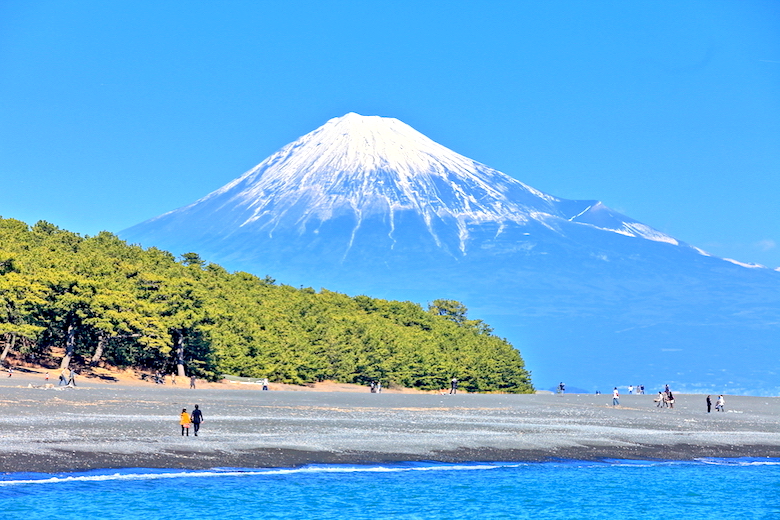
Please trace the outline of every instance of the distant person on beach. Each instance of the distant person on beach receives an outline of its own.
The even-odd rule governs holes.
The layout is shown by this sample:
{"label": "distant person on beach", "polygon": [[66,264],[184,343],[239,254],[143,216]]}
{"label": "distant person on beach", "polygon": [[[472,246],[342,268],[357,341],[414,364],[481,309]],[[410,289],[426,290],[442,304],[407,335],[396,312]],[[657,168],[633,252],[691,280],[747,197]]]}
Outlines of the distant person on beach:
{"label": "distant person on beach", "polygon": [[634,387],[633,385],[629,385],[628,388],[628,393],[629,395],[633,394]]}
{"label": "distant person on beach", "polygon": [[203,420],[203,416],[201,410],[199,409],[199,405],[196,404],[190,418],[192,423],[195,436],[198,436],[198,432],[200,428],[200,425]]}
{"label": "distant person on beach", "polygon": [[196,376],[194,375],[193,374],[190,378],[190,384],[189,388],[191,389],[195,389],[196,387]]}
{"label": "distant person on beach", "polygon": [[455,394],[457,393],[458,385],[458,379],[454,376],[451,381],[451,385],[450,394]]}
{"label": "distant person on beach", "polygon": [[8,372],[8,376],[9,378],[12,377],[13,373],[13,367],[9,366],[7,370]]}
{"label": "distant person on beach", "polygon": [[60,372],[58,386],[63,385],[67,385],[67,377],[66,375],[67,373],[65,369],[64,369]]}
{"label": "distant person on beach", "polygon": [[716,403],[715,408],[716,410],[721,412],[725,412],[725,400],[723,396],[724,395],[720,395]]}
{"label": "distant person on beach", "polygon": [[564,394],[565,392],[565,386],[563,382],[560,382],[558,386],[558,393],[560,394]]}
{"label": "distant person on beach", "polygon": [[653,401],[657,403],[657,407],[662,407],[666,406],[666,399],[664,393],[660,391],[659,390],[657,398]]}
{"label": "distant person on beach", "polygon": [[172,385],[176,385],[176,375],[175,373],[171,373],[171,383]]}
{"label": "distant person on beach", "polygon": [[69,373],[68,385],[71,386],[75,387],[76,386],[75,379],[76,374],[74,370],[70,368]]}
{"label": "distant person on beach", "polygon": [[613,406],[618,406],[619,404],[619,393],[617,387],[614,387],[613,392],[613,396],[612,403],[613,401]]}
{"label": "distant person on beach", "polygon": [[265,377],[262,381],[262,390],[264,391],[268,391],[269,389],[268,385],[269,383],[268,379],[266,378]]}
{"label": "distant person on beach", "polygon": [[707,413],[711,413],[711,405],[712,407],[711,397],[712,396],[708,395],[707,394],[706,399]]}
{"label": "distant person on beach", "polygon": [[191,422],[190,416],[187,412],[185,407],[181,413],[180,419],[181,431],[182,436],[186,435],[189,436],[189,430]]}
{"label": "distant person on beach", "polygon": [[46,372],[45,373],[45,381],[47,381],[48,383],[50,375],[48,371]]}
{"label": "distant person on beach", "polygon": [[667,393],[667,399],[669,408],[674,408],[674,403],[675,399],[670,389]]}

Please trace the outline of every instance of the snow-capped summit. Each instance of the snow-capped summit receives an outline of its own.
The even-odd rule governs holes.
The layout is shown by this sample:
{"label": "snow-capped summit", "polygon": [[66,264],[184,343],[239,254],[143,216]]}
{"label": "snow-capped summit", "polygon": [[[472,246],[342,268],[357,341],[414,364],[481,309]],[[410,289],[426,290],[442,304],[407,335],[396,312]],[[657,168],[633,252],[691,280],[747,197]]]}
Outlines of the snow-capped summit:
{"label": "snow-capped summit", "polygon": [[534,212],[555,213],[554,199],[506,175],[456,153],[437,143],[397,119],[351,113],[331,120],[323,126],[289,144],[234,181],[196,202],[193,206],[215,199],[225,200],[234,210],[240,208],[244,211],[241,226],[264,219],[264,229],[273,228],[292,211],[305,210],[294,219],[302,227],[313,219],[324,221],[347,214],[354,215],[356,227],[368,215],[387,214],[392,228],[396,211],[411,210],[423,216],[429,224],[433,218],[452,217],[465,232],[465,222],[483,222],[524,221]]}
{"label": "snow-capped summit", "polygon": [[235,180],[188,206],[161,216],[148,223],[154,226],[186,214],[188,220],[205,208],[208,214],[208,228],[217,234],[232,234],[235,228],[250,228],[267,235],[295,229],[299,234],[318,229],[322,224],[339,218],[348,220],[343,225],[351,228],[347,248],[352,247],[355,237],[365,230],[367,219],[382,219],[387,229],[385,233],[394,245],[398,239],[398,220],[420,220],[437,246],[466,255],[475,227],[494,226],[499,234],[509,225],[525,225],[533,221],[556,230],[563,221],[589,225],[620,234],[677,244],[673,238],[615,212],[596,201],[575,201],[559,199],[539,191],[501,172],[463,156],[437,143],[397,119],[348,113],[327,123],[284,147]]}

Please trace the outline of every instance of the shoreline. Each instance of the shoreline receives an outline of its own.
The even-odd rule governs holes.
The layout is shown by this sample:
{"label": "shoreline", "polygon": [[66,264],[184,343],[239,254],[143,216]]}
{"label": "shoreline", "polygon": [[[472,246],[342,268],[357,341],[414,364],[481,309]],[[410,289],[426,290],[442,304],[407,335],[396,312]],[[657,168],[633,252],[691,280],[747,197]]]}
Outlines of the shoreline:
{"label": "shoreline", "polygon": [[380,465],[398,465],[408,463],[455,464],[484,464],[574,462],[638,461],[653,462],[695,462],[703,459],[734,460],[742,458],[780,460],[780,447],[758,446],[731,446],[715,455],[709,450],[694,445],[654,446],[648,445],[629,449],[613,447],[587,447],[556,450],[552,452],[537,450],[466,450],[436,453],[431,457],[410,457],[404,454],[302,452],[294,450],[257,450],[234,453],[215,453],[208,457],[193,458],[184,453],[108,455],[91,452],[60,452],[44,456],[27,453],[11,453],[3,455],[13,461],[4,465],[0,474],[9,475],[30,473],[47,474],[78,473],[96,470],[135,470],[139,469],[196,471],[200,470],[233,469],[239,471],[298,468],[313,465],[375,466]]}
{"label": "shoreline", "polygon": [[[560,460],[694,460],[702,458],[780,458],[780,397],[726,396],[727,412],[706,413],[703,395],[679,394],[674,409],[656,408],[653,395],[621,396],[621,407],[610,407],[611,396],[583,394],[477,394],[389,393],[372,394],[368,391],[261,391],[248,385],[210,384],[191,390],[183,385],[127,384],[78,378],[76,388],[31,388],[25,385],[41,385],[40,373],[0,377],[0,473],[52,473],[131,468],[202,470],[216,468],[290,468],[313,464],[391,464],[409,462],[472,463],[537,462]],[[199,437],[181,436],[177,418],[183,407],[189,409],[199,403],[205,418]]]}

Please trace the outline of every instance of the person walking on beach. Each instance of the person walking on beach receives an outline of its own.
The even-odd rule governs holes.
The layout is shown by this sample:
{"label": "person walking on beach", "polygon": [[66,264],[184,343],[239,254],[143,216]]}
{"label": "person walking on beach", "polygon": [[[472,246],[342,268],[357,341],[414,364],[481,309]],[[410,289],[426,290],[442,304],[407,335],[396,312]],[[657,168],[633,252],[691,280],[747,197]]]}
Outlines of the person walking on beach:
{"label": "person walking on beach", "polygon": [[58,386],[65,385],[67,385],[67,375],[66,377],[67,372],[64,368],[59,375],[59,379]]}
{"label": "person walking on beach", "polygon": [[614,387],[613,392],[613,397],[612,402],[613,400],[613,406],[619,406],[619,393],[617,387]]}
{"label": "person walking on beach", "polygon": [[670,389],[667,393],[667,397],[669,408],[674,408],[674,398],[673,394]]}
{"label": "person walking on beach", "polygon": [[189,388],[191,389],[195,389],[196,388],[195,383],[196,385],[196,376],[194,375],[193,374],[190,378],[190,384]]}
{"label": "person walking on beach", "polygon": [[71,386],[75,387],[76,386],[75,379],[76,374],[74,370],[70,368],[69,373],[68,385]]}
{"label": "person walking on beach", "polygon": [[199,409],[199,405],[196,404],[190,418],[192,423],[195,436],[198,436],[198,432],[200,428],[200,425],[203,420],[203,416],[201,410]]}
{"label": "person walking on beach", "polygon": [[457,393],[458,385],[458,379],[454,376],[451,381],[451,388],[449,393],[451,394],[455,394]]}
{"label": "person walking on beach", "polygon": [[707,413],[711,413],[711,408],[712,404],[710,395],[707,395],[706,398]]}
{"label": "person walking on beach", "polygon": [[191,422],[190,416],[187,412],[185,407],[181,413],[180,419],[181,433],[182,436],[185,436],[185,431],[187,436],[189,436],[189,430]]}
{"label": "person walking on beach", "polygon": [[268,391],[269,388],[268,387],[269,382],[267,378],[264,378],[262,381],[262,390],[264,391]]}
{"label": "person walking on beach", "polygon": [[716,411],[725,412],[725,400],[723,396],[724,395],[719,395],[719,397],[716,403],[715,407]]}

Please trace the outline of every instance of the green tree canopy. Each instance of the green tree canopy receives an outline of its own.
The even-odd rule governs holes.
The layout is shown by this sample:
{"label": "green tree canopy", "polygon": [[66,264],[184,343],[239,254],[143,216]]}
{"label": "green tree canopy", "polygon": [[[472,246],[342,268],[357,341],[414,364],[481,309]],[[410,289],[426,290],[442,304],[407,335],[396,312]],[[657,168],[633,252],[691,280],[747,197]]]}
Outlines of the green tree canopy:
{"label": "green tree canopy", "polygon": [[21,221],[0,218],[0,339],[3,343],[3,358],[22,344],[18,354],[59,359],[60,365],[107,363],[215,379],[224,374],[267,378],[277,382],[304,383],[326,380],[354,383],[378,382],[425,389],[442,389],[456,376],[465,390],[485,392],[531,392],[533,388],[519,352],[481,321],[469,319],[466,306],[455,300],[435,299],[426,309],[413,302],[394,301],[284,285],[269,276],[262,278],[243,272],[230,273],[217,264],[208,264],[195,252],[184,253],[178,262],[170,252],[130,245],[108,232],[85,238],[43,221],[31,227]]}

